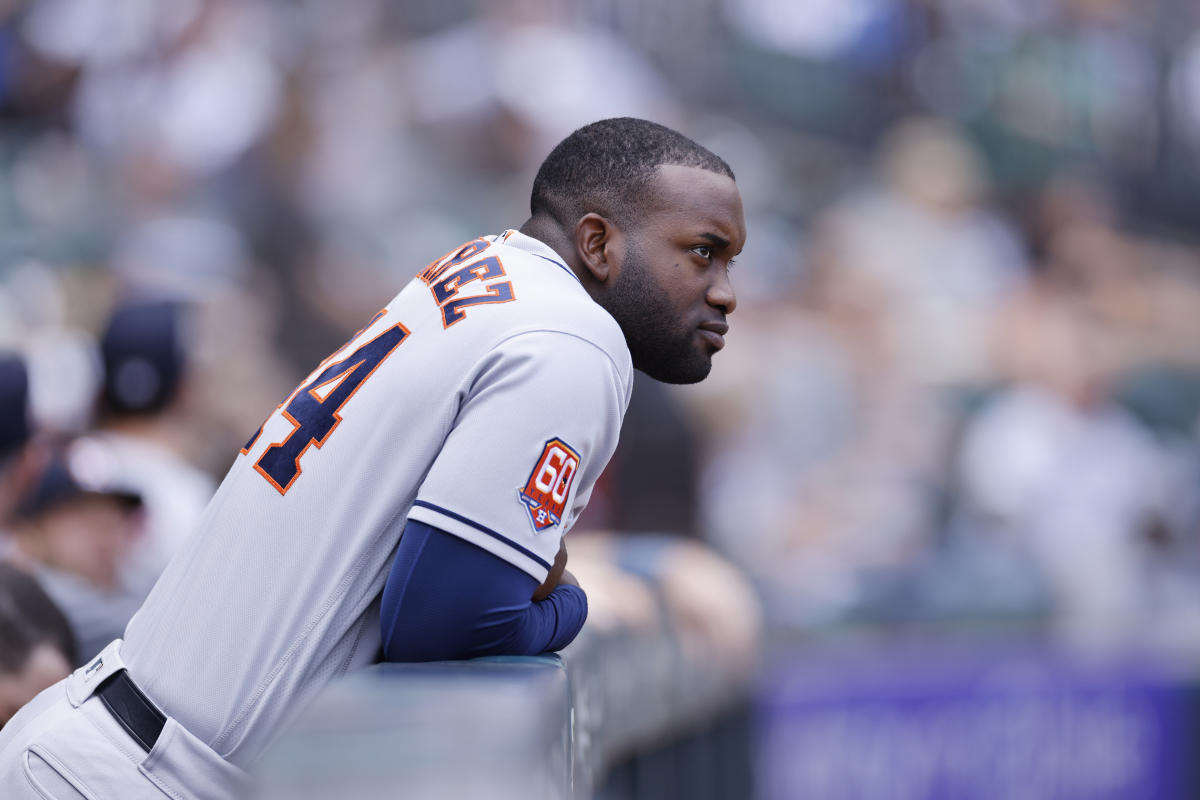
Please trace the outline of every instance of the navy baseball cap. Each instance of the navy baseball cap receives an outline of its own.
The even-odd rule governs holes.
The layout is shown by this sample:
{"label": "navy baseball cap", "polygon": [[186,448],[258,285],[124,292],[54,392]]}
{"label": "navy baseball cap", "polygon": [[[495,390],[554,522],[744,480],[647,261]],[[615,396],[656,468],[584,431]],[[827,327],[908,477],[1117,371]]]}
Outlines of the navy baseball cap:
{"label": "navy baseball cap", "polygon": [[111,498],[130,511],[140,508],[143,503],[141,495],[135,490],[116,481],[104,470],[98,470],[87,464],[88,459],[77,458],[69,450],[56,450],[37,478],[33,486],[15,509],[14,518],[27,519],[82,497],[91,496],[102,496]]}
{"label": "navy baseball cap", "polygon": [[16,354],[0,353],[0,458],[10,455],[24,445],[31,436],[28,401],[29,389],[28,373],[24,363]]}
{"label": "navy baseball cap", "polygon": [[101,338],[100,347],[104,370],[103,399],[108,410],[127,414],[155,412],[165,407],[174,395],[183,374],[184,360],[180,324],[183,308],[181,303],[171,300],[161,300],[125,304],[114,311]]}

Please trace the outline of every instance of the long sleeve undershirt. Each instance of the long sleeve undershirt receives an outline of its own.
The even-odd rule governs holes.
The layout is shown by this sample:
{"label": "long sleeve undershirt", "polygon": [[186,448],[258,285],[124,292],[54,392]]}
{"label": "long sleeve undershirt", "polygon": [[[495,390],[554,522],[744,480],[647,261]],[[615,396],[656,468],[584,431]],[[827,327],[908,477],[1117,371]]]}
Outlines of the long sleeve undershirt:
{"label": "long sleeve undershirt", "polygon": [[410,521],[406,526],[382,595],[381,622],[384,656],[389,661],[406,662],[470,658],[487,655],[515,654],[528,655],[561,649],[571,642],[581,629],[587,615],[587,596],[578,586],[560,585],[545,599],[536,603],[529,600],[539,583],[526,572],[466,540],[420,522]]}

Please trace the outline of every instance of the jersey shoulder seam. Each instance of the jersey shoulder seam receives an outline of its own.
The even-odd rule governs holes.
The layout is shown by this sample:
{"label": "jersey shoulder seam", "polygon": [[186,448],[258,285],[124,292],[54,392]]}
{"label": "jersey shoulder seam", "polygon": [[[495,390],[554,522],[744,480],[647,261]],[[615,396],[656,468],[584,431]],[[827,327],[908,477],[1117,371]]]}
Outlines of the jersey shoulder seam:
{"label": "jersey shoulder seam", "polygon": [[[561,261],[548,256],[533,252],[509,243],[501,239],[497,239],[491,244],[508,257],[509,253],[516,255],[523,259],[537,259],[551,264],[571,278],[576,284],[583,285],[575,273]],[[535,262],[530,261],[531,265],[538,266]]]}
{"label": "jersey shoulder seam", "polygon": [[570,331],[549,327],[534,327],[511,332],[497,340],[488,348],[485,354],[493,352],[507,342],[513,339],[532,334],[543,333],[556,334],[569,337],[585,343],[602,353],[612,366],[619,376],[625,377],[625,372],[621,367],[608,349],[600,344],[580,334]]}

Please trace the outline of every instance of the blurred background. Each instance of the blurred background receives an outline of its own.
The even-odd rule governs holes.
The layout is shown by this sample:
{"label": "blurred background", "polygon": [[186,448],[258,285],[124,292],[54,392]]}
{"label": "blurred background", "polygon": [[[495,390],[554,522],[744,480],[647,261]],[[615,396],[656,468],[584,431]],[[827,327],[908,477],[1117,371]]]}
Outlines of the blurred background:
{"label": "blurred background", "polygon": [[[745,748],[743,774],[711,797],[1192,797],[1200,649],[1200,6],[1185,0],[367,0],[27,0],[0,1],[0,352],[0,393],[10,398],[0,439],[1,552],[34,576],[75,633],[75,651],[28,627],[21,602],[0,603],[5,642],[33,642],[0,667],[22,677],[35,661],[54,675],[117,636],[241,446],[281,398],[431,260],[457,243],[523,223],[535,169],[556,142],[580,125],[611,115],[644,116],[682,130],[729,161],[744,195],[749,241],[732,274],[740,303],[710,379],[694,387],[665,387],[639,375],[620,448],[572,538],[581,581],[594,570],[593,617],[599,629],[642,626],[651,607],[671,618],[672,635],[726,667],[744,696],[720,748]],[[680,776],[705,759],[669,749],[701,729],[695,725],[612,755],[595,788],[602,796],[684,796]]]}

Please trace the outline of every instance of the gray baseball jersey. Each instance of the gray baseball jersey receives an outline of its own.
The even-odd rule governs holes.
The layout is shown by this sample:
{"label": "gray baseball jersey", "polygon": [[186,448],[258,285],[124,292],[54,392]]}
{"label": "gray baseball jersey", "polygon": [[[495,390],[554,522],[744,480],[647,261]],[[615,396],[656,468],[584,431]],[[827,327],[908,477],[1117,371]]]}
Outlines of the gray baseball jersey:
{"label": "gray baseball jersey", "polygon": [[327,359],[276,409],[240,454],[202,516],[196,532],[170,564],[127,629],[122,652],[134,680],[169,714],[230,762],[244,767],[254,761],[282,723],[331,678],[377,659],[380,643],[378,602],[402,528],[410,517],[461,536],[544,581],[563,535],[577,518],[615,447],[632,385],[630,357],[620,327],[586,292],[575,275],[549,247],[516,231],[468,243],[431,264],[345,346]]}

